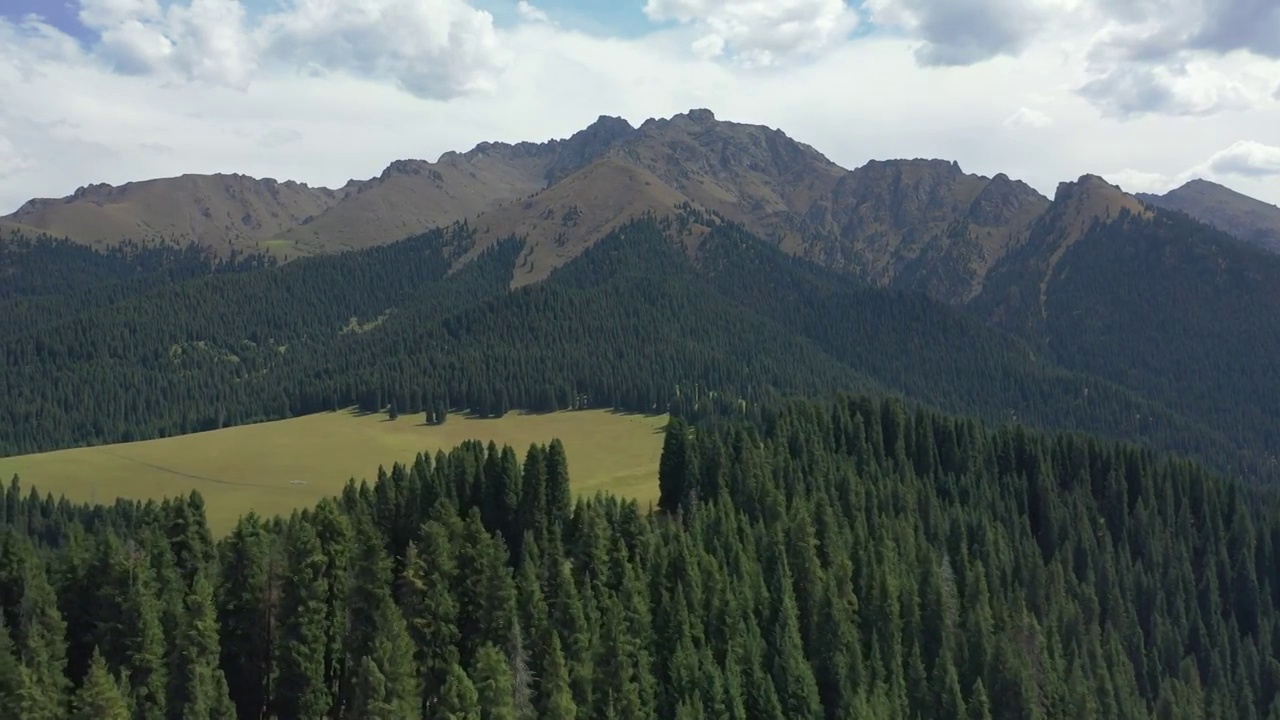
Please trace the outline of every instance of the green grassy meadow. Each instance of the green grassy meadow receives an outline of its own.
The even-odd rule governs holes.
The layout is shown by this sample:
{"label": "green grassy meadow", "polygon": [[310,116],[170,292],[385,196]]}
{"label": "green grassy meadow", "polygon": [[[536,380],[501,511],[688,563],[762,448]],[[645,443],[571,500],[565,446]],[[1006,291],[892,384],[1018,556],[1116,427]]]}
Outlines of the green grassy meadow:
{"label": "green grassy meadow", "polygon": [[560,438],[568,453],[570,477],[575,492],[590,494],[603,490],[639,501],[643,508],[657,499],[657,470],[667,416],[641,416],[602,411],[577,411],[538,415],[510,414],[500,419],[475,419],[454,415],[442,426],[426,426],[421,415],[403,416],[392,422],[384,415],[359,415],[345,411],[140,442],[74,449],[0,459],[0,479],[19,475],[24,487],[82,502],[111,503],[117,497],[162,499],[198,490],[205,499],[210,526],[215,535],[228,531],[240,516],[252,509],[261,515],[285,514],[339,493],[349,478],[374,480],[378,466],[411,461],[418,452],[448,450],[470,438],[511,445],[522,459],[529,445]]}

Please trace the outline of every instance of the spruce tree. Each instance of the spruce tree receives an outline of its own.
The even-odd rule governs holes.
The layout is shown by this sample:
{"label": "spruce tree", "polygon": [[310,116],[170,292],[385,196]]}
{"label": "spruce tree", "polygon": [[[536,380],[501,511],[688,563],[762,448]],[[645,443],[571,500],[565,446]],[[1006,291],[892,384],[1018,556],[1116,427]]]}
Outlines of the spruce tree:
{"label": "spruce tree", "polygon": [[368,653],[360,658],[357,664],[358,670],[352,683],[351,702],[347,708],[347,716],[353,720],[391,720],[421,717],[423,704],[420,682],[415,671],[413,659],[413,645],[408,635],[403,618],[393,603],[388,602],[380,607],[373,621],[377,628]]}
{"label": "spruce tree", "polygon": [[471,664],[479,647],[486,643],[498,646],[507,641],[516,608],[515,585],[509,564],[509,555],[499,538],[489,533],[481,522],[478,511],[473,510],[464,524],[457,555],[457,576],[454,589],[457,600],[460,661],[465,667]]}
{"label": "spruce tree", "polygon": [[13,643],[2,614],[0,614],[0,707],[17,707],[21,693],[24,679],[21,666],[15,653]]}
{"label": "spruce tree", "polygon": [[477,691],[482,720],[516,720],[517,717],[511,669],[502,651],[489,643],[480,648],[475,657],[472,670],[469,674]]}
{"label": "spruce tree", "polygon": [[421,715],[422,703],[421,692],[414,665],[414,647],[404,617],[391,594],[391,561],[382,548],[381,536],[369,520],[357,524],[358,555],[354,567],[351,596],[348,605],[350,616],[348,621],[347,656],[353,663],[354,673],[348,682],[350,702],[346,708],[346,716],[353,719],[415,717]]}
{"label": "spruce tree", "polygon": [[267,708],[274,650],[272,643],[271,539],[257,514],[249,513],[238,522],[235,528],[222,544],[224,560],[222,565],[218,606],[218,621],[221,637],[221,666],[227,681],[230,695],[240,717],[258,718]]}
{"label": "spruce tree", "polygon": [[658,479],[659,491],[658,507],[668,512],[675,512],[686,495],[689,472],[689,427],[681,418],[671,418],[664,432],[664,442],[660,458]]}
{"label": "spruce tree", "polygon": [[449,531],[442,523],[433,520],[423,524],[421,549],[412,544],[407,555],[401,584],[400,600],[407,623],[407,630],[413,642],[419,683],[423,693],[423,705],[429,715],[433,712],[433,704],[443,687],[451,667],[459,662],[458,644],[461,638],[458,626],[459,611],[452,586],[456,574],[455,547]]}
{"label": "spruce tree", "polygon": [[532,444],[525,455],[520,486],[520,501],[516,511],[518,531],[518,536],[513,539],[512,551],[513,557],[521,557],[523,543],[531,541],[545,546],[549,526],[547,508],[547,488],[545,455],[542,448],[536,444]]}
{"label": "spruce tree", "polygon": [[548,444],[545,456],[547,517],[550,526],[558,529],[570,515],[572,504],[568,464],[568,459],[563,444],[559,438],[555,438]]}
{"label": "spruce tree", "polygon": [[991,705],[985,687],[981,678],[977,678],[974,682],[966,707],[966,720],[992,720]]}
{"label": "spruce tree", "polygon": [[772,588],[777,604],[774,612],[769,645],[773,653],[770,674],[774,683],[784,716],[796,720],[819,720],[822,715],[817,684],[812,669],[805,660],[790,575],[784,558],[780,556]]}
{"label": "spruce tree", "polygon": [[117,680],[110,672],[102,655],[95,649],[91,657],[87,673],[81,686],[76,692],[73,698],[71,720],[128,720],[131,715],[129,703]]}
{"label": "spruce tree", "polygon": [[316,507],[313,520],[316,535],[324,562],[323,578],[324,594],[324,673],[326,693],[333,704],[327,712],[335,713],[342,698],[343,683],[348,679],[345,664],[347,659],[346,638],[348,627],[348,615],[346,607],[349,595],[350,559],[353,547],[352,520],[342,513],[335,502],[325,498]]}
{"label": "spruce tree", "polygon": [[181,709],[180,716],[186,720],[236,720],[236,711],[230,697],[226,678],[219,664],[219,642],[217,621],[211,597],[212,593],[203,571],[198,571],[185,602],[186,607],[172,651],[170,685],[168,704],[171,709]]}
{"label": "spruce tree", "polygon": [[482,720],[481,709],[477,692],[472,682],[460,665],[455,664],[448,669],[445,682],[427,720]]}
{"label": "spruce tree", "polygon": [[541,680],[540,693],[543,709],[541,716],[544,720],[575,720],[578,711],[569,683],[569,676],[559,639],[552,631],[548,637],[544,674]]}
{"label": "spruce tree", "polygon": [[[109,536],[100,544],[94,565],[90,569],[99,580],[92,611],[100,619],[93,638],[111,670],[124,678],[135,718],[139,720],[161,720],[165,717],[168,688],[168,666],[161,605],[154,566],[143,545],[132,540],[123,545],[114,536]],[[148,541],[152,552],[168,553],[167,545]]]}
{"label": "spruce tree", "polygon": [[287,531],[285,551],[287,568],[283,581],[279,617],[280,630],[276,662],[278,673],[274,694],[276,715],[282,720],[306,720],[324,717],[329,711],[334,700],[325,676],[327,633],[328,584],[326,574],[326,561],[314,528],[308,522],[295,515]]}
{"label": "spruce tree", "polygon": [[24,720],[54,720],[65,716],[69,686],[65,676],[66,660],[66,625],[58,610],[56,596],[42,565],[36,558],[28,542],[10,528],[0,540],[0,611],[13,641],[13,652],[20,666],[20,679],[18,683]]}

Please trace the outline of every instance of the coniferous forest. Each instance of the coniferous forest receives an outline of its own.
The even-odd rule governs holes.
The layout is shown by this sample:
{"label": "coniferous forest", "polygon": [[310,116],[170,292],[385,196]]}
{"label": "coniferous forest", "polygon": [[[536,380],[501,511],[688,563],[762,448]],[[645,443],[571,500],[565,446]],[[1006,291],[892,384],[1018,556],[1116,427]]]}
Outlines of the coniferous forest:
{"label": "coniferous forest", "polygon": [[199,495],[159,503],[76,506],[11,487],[4,497],[0,566],[0,700],[15,718],[1002,718],[1280,718],[1280,583],[1280,506],[1273,495],[1128,445],[1008,428],[992,431],[975,421],[908,409],[898,401],[846,397],[827,403],[790,402],[740,416],[673,420],[663,441],[658,512],[607,496],[571,501],[572,460],[556,440],[523,450],[471,442],[348,486],[341,496],[286,518],[245,517],[224,540],[210,540]]}
{"label": "coniferous forest", "polygon": [[1275,263],[1176,215],[1098,223],[1060,261],[1033,308],[1037,277],[1000,271],[969,308],[873,287],[791,256],[732,223],[685,208],[674,216],[630,221],[534,286],[509,288],[524,243],[514,236],[476,253],[476,230],[463,223],[369,250],[276,264],[264,255],[218,259],[192,248],[127,245],[101,252],[45,237],[0,245],[0,454],[157,437],[350,407],[441,422],[463,409],[482,416],[600,407],[672,415],[664,436],[654,509],[612,496],[573,494],[574,460],[555,437],[523,449],[474,441],[351,481],[340,495],[286,517],[244,516],[225,538],[210,535],[201,496],[78,506],[14,479],[0,495],[0,709],[13,719],[513,720],[1230,718],[1280,720],[1280,501],[1272,440],[1280,435],[1270,349],[1280,340],[1280,320],[1249,311],[1273,292]]}
{"label": "coniferous forest", "polygon": [[[369,250],[298,260],[278,267],[261,255],[214,262],[194,250],[129,246],[106,255],[51,239],[0,245],[0,362],[0,454],[11,455],[85,445],[148,439],[357,406],[363,411],[419,414],[436,421],[459,409],[494,418],[514,409],[539,412],[586,407],[651,412],[709,400],[767,402],[783,397],[827,397],[837,391],[893,395],[938,411],[1056,431],[1079,431],[1195,458],[1217,471],[1270,483],[1280,481],[1273,440],[1280,436],[1280,416],[1269,407],[1280,388],[1267,347],[1280,347],[1280,319],[1244,313],[1272,292],[1258,277],[1280,279],[1280,258],[1263,261],[1200,227],[1187,254],[1225,255],[1246,279],[1224,289],[1210,278],[1128,271],[1118,256],[1072,272],[1049,286],[1051,328],[1022,334],[1003,331],[971,313],[912,294],[876,288],[785,254],[730,222],[683,207],[673,216],[647,216],[625,224],[539,283],[512,291],[509,286],[524,241],[511,237],[460,263],[475,246],[476,229],[463,223]],[[1183,230],[1154,226],[1111,243],[1104,227],[1080,244],[1103,256],[1122,246],[1151,266],[1169,255],[1167,236]],[[1166,295],[1167,275],[1191,305],[1204,306],[1184,328],[1164,304],[1134,302]],[[61,263],[83,267],[80,285],[39,279]],[[696,229],[702,232],[692,259],[684,248]],[[1074,250],[1062,264],[1084,265]]]}

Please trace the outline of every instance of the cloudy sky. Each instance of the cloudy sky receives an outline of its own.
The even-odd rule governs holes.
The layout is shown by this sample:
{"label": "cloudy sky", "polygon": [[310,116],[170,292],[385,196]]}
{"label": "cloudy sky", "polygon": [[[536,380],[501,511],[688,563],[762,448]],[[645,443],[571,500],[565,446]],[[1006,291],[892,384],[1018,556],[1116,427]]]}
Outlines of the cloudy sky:
{"label": "cloudy sky", "polygon": [[969,173],[1007,173],[1051,195],[1057,182],[1096,172],[1132,191],[1164,191],[1196,176],[1212,179],[1269,202],[1280,203],[1280,1],[1260,0],[538,0],[167,0],[0,0],[0,213],[11,211],[28,198],[70,195],[78,186],[199,172],[237,172],[331,186],[375,175],[393,158],[431,158],[487,140],[518,141],[565,137],[605,113],[638,122],[704,106],[725,119],[777,126],[851,169],[873,158],[938,157],[957,160]]}

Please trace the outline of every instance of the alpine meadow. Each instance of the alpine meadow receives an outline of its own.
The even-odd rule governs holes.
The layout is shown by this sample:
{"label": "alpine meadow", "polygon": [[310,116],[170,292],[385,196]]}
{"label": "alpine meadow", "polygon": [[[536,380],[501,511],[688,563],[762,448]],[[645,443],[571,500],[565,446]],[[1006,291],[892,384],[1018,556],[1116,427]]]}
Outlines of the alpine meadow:
{"label": "alpine meadow", "polygon": [[0,473],[11,480],[0,493],[0,709],[16,720],[815,720],[1280,719],[1280,271],[1274,206],[1200,180],[1163,195],[1134,195],[1092,173],[1059,184],[1051,198],[1009,175],[977,176],[946,160],[874,160],[850,171],[781,131],[693,110],[639,124],[606,115],[567,139],[486,144],[433,161],[397,160],[378,176],[333,189],[239,175],[195,175],[86,186],[64,198],[34,198],[3,220],[0,253]]}

